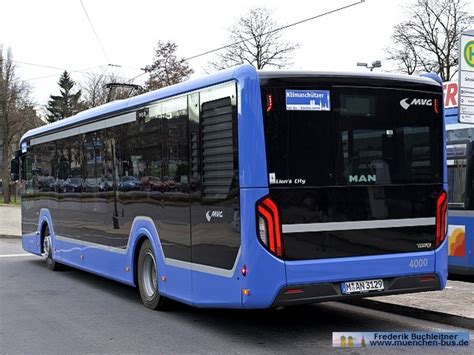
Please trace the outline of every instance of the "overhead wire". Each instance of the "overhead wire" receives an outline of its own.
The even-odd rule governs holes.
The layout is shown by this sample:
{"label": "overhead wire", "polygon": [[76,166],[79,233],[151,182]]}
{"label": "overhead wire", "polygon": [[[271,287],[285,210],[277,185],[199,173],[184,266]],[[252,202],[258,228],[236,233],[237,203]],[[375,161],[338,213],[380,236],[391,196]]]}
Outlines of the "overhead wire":
{"label": "overhead wire", "polygon": [[[349,8],[363,3],[366,1],[364,0],[360,0],[360,1],[343,6],[311,17],[292,23],[271,30],[264,33],[258,36],[263,36],[287,29],[294,26],[317,19]],[[188,57],[183,59],[183,61],[187,61],[218,51],[252,40],[256,36],[253,36],[248,38],[234,42],[234,43],[229,44],[195,55]]]}
{"label": "overhead wire", "polygon": [[[298,25],[304,23],[338,12],[363,3],[366,1],[364,0],[361,0],[326,12],[317,15],[294,22],[271,30],[260,35],[262,36],[266,35],[287,29]],[[182,62],[187,61],[207,55],[248,41],[252,40],[255,37],[250,37],[245,39],[241,40],[210,50],[188,57],[181,60]],[[144,71],[144,72],[130,79],[129,82],[130,82],[146,74],[148,72]]]}
{"label": "overhead wire", "polygon": [[[97,33],[90,17],[84,5],[82,0],[80,0],[81,5],[88,21],[100,47],[104,56],[107,60],[107,64],[77,70],[73,70],[55,66],[26,62],[15,60],[15,62],[20,64],[40,67],[57,70],[66,70],[73,72],[91,74],[89,70],[101,68],[103,73],[107,71],[108,67],[114,67],[137,70],[142,70],[143,72],[129,79],[128,82],[131,82],[147,73],[143,68],[130,67],[111,63],[103,45]],[[310,17],[273,29],[262,34],[262,36],[278,32],[304,23],[332,14],[336,13],[365,2],[365,0],[359,0],[359,1]],[[188,57],[181,60],[182,62],[198,58],[251,40],[255,37],[250,37],[229,44]],[[37,80],[54,76],[58,74],[50,75],[26,79],[27,81]]]}
{"label": "overhead wire", "polygon": [[[106,67],[108,65],[102,65],[84,68],[85,69],[70,69],[59,67],[55,67],[47,65],[45,65],[30,63],[19,61],[13,60],[16,62],[20,64],[29,65],[48,68],[48,69],[59,70],[65,70],[69,72],[75,73],[88,74],[94,74],[94,73],[90,71],[94,69],[99,69],[103,67]],[[55,74],[51,74],[42,76],[25,79],[25,81],[30,81],[42,79],[56,76],[58,75],[56,72]]]}
{"label": "overhead wire", "polygon": [[107,62],[107,63],[111,63],[110,62],[109,58],[101,41],[97,33],[90,17],[84,5],[82,0],[80,0],[80,2],[86,17],[97,40],[100,47]]}

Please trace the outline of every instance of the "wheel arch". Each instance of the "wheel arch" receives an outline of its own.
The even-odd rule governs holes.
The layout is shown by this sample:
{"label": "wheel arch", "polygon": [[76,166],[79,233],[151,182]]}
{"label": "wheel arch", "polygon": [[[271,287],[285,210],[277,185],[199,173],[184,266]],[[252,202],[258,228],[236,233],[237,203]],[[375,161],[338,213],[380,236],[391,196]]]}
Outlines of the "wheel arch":
{"label": "wheel arch", "polygon": [[39,215],[38,226],[38,232],[37,230],[39,250],[42,254],[44,252],[43,247],[43,241],[45,236],[45,232],[47,228],[48,229],[51,236],[51,240],[52,246],[53,248],[55,245],[55,239],[54,230],[50,213],[48,209],[44,208],[43,207],[40,211]]}
{"label": "wheel arch", "polygon": [[155,257],[159,274],[163,274],[165,266],[164,257],[161,246],[161,242],[155,224],[151,218],[142,216],[138,216],[133,221],[130,235],[129,254],[129,263],[133,277],[133,284],[137,287],[137,267],[138,257],[142,244],[147,240],[149,240]]}
{"label": "wheel arch", "polygon": [[146,240],[150,240],[150,238],[144,234],[143,234],[139,236],[138,235],[133,252],[133,260],[132,264],[133,274],[133,282],[136,287],[138,287],[138,261],[140,250],[142,245]]}

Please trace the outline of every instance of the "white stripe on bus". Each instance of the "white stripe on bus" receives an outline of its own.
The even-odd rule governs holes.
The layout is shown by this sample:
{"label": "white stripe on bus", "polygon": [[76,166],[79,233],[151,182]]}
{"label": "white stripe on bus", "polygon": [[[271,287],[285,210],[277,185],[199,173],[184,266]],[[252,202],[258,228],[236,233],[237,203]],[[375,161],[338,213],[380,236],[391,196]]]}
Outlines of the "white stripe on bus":
{"label": "white stripe on bus", "polygon": [[360,221],[338,222],[318,223],[296,224],[283,224],[282,229],[283,233],[294,233],[311,232],[334,231],[355,230],[384,228],[403,227],[435,225],[435,217],[429,217],[427,218],[419,218],[397,219],[375,220]]}

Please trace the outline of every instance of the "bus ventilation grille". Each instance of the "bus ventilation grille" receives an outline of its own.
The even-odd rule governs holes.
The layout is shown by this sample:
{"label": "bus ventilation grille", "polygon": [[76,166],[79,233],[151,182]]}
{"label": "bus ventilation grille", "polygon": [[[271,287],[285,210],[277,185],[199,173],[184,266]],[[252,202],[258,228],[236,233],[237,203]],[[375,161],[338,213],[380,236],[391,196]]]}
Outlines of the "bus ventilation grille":
{"label": "bus ventilation grille", "polygon": [[228,97],[205,103],[202,106],[201,118],[202,117],[202,152],[203,194],[205,198],[226,199],[232,186],[234,171],[234,161],[235,159],[233,139],[233,116],[231,99]]}

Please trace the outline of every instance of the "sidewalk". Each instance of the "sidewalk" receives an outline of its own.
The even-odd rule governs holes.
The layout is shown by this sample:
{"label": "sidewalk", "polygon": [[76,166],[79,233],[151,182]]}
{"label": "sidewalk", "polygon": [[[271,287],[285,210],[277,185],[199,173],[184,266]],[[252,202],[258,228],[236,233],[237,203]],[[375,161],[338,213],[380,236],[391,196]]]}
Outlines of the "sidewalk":
{"label": "sidewalk", "polygon": [[19,238],[21,235],[21,214],[19,206],[0,204],[0,237],[13,238]]}
{"label": "sidewalk", "polygon": [[378,297],[374,297],[348,302],[356,305],[402,315],[451,325],[465,328],[474,329],[474,282],[468,282],[448,280],[447,287],[442,291],[436,291],[396,295]]}

